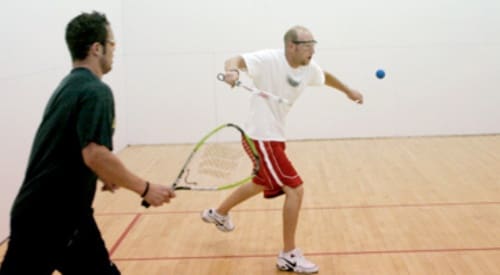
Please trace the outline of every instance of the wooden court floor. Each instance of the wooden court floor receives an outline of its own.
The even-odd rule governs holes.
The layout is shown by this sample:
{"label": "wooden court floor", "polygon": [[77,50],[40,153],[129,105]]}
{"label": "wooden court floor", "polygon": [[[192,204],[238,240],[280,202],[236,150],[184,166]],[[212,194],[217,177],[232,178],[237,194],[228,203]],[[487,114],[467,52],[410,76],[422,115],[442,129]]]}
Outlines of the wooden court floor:
{"label": "wooden court floor", "polygon": [[[500,274],[500,136],[438,137],[304,141],[288,142],[287,151],[305,183],[305,195],[297,235],[297,243],[308,258],[320,266],[320,274]],[[178,191],[176,199],[167,206],[147,210],[141,207],[139,197],[127,191],[121,190],[114,194],[98,192],[95,202],[96,216],[112,257],[124,275],[220,274],[289,274],[275,270],[275,258],[281,247],[281,209],[283,197],[272,200],[255,197],[235,208],[232,215],[236,228],[232,233],[220,233],[214,226],[203,223],[200,218],[200,210],[216,205],[231,191],[213,192]],[[130,146],[118,154],[129,168],[148,179],[167,184],[175,177],[190,149],[191,145]],[[0,255],[4,254],[5,244],[0,247]]]}

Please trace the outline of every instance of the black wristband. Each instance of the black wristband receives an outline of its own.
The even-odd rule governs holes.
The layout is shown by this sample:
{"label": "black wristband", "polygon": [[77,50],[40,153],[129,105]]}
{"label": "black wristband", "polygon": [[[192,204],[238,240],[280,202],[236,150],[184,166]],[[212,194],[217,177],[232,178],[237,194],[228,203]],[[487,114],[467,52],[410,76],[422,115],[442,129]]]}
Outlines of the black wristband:
{"label": "black wristband", "polygon": [[143,198],[146,196],[149,190],[150,184],[147,180],[146,182],[146,186],[144,191],[141,196]]}

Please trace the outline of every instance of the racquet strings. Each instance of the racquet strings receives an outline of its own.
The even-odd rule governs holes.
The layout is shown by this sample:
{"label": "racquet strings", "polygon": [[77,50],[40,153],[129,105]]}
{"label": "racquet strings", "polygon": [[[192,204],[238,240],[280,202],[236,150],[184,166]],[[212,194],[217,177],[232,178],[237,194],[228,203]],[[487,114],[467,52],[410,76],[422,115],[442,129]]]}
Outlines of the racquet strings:
{"label": "racquet strings", "polygon": [[[178,182],[178,186],[187,186],[192,188],[203,187],[222,187],[234,184],[241,184],[241,181],[248,178],[253,174],[256,161],[249,150],[247,142],[238,131],[229,127],[226,127],[213,135],[198,147],[185,171],[182,179]],[[227,141],[228,135],[231,135],[231,139],[236,141]]]}

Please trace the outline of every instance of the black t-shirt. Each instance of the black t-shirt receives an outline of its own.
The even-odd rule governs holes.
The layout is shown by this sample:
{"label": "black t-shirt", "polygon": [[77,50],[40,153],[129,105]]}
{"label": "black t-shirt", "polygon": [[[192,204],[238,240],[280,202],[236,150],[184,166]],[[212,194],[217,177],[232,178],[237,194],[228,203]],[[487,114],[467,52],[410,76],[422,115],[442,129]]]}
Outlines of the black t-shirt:
{"label": "black t-shirt", "polygon": [[42,121],[35,136],[28,165],[23,183],[12,208],[11,216],[25,221],[34,220],[45,220],[71,226],[75,224],[82,215],[87,215],[92,212],[92,203],[95,195],[97,176],[83,162],[82,149],[91,142],[105,146],[111,150],[115,116],[113,95],[109,87],[86,68],[75,68],[62,81],[51,97],[46,107]]}

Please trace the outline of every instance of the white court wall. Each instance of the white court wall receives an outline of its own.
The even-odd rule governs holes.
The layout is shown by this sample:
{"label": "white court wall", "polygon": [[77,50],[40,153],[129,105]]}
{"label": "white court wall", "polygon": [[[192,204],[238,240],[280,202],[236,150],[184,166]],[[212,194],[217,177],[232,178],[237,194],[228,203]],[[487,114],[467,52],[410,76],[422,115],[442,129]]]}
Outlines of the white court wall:
{"label": "white court wall", "polygon": [[[289,139],[482,134],[500,133],[500,109],[495,107],[500,101],[500,2],[492,0],[467,1],[463,0],[379,1],[360,0],[346,1],[251,0],[240,1],[218,0],[213,1],[131,0],[91,1],[75,0],[21,0],[3,3],[0,13],[0,90],[3,95],[0,105],[0,159],[2,177],[0,207],[0,240],[8,235],[8,211],[21,182],[33,137],[47,99],[70,67],[69,55],[64,42],[64,27],[68,21],[82,11],[98,10],[106,13],[112,24],[117,42],[114,70],[103,79],[113,88],[117,105],[117,131],[114,144],[118,150],[130,144],[188,143],[195,141],[209,129],[220,123],[229,121],[241,124],[245,120],[247,109],[247,94],[231,92],[228,87],[215,79],[216,73],[222,70],[224,60],[239,53],[267,48],[282,48],[282,35],[290,26],[301,24],[311,29],[318,41],[315,59],[321,66],[364,94],[366,104],[358,106],[350,102],[340,93],[324,87],[309,89],[295,105],[289,116],[287,130]],[[373,76],[377,68],[386,69],[387,77],[380,81]]]}
{"label": "white court wall", "polygon": [[[247,96],[243,93],[231,93],[226,85],[215,80],[216,73],[222,70],[225,59],[239,53],[267,48],[282,48],[282,35],[291,25],[300,24],[310,27],[318,41],[315,59],[321,66],[364,94],[366,103],[361,107],[351,103],[340,93],[325,87],[309,89],[294,107],[289,116],[287,130],[289,139],[338,138],[361,137],[481,134],[499,132],[500,110],[494,106],[500,101],[499,85],[500,57],[500,2],[485,0],[476,2],[439,0],[407,1],[386,0],[382,1],[310,1],[307,5],[297,0],[252,1],[176,2],[156,0],[144,1],[124,1],[125,54],[128,101],[127,110],[141,110],[128,118],[127,137],[130,144],[194,142],[203,133],[217,124],[229,121],[241,123],[245,120],[247,111]],[[384,68],[388,74],[384,80],[377,80],[374,75],[377,68]]]}

